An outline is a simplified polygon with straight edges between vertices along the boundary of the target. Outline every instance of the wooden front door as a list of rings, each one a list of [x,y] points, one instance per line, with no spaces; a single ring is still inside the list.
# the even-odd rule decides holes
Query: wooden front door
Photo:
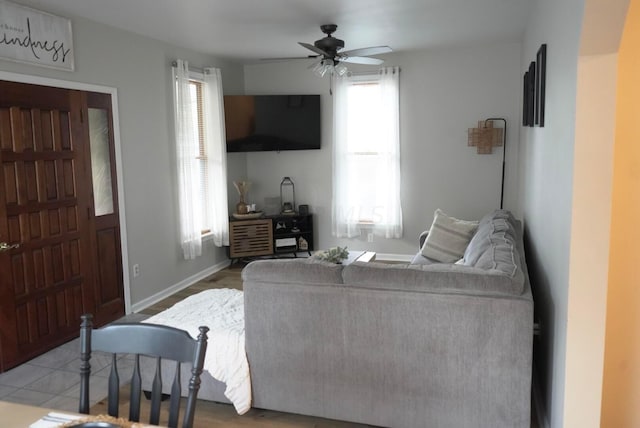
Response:
[[[99,267],[93,200],[88,122],[87,96],[85,92],[2,81],[0,86],[0,244],[0,291],[0,371],[4,371],[78,335],[80,314],[95,311],[101,296],[96,296],[98,284],[96,271]],[[119,287],[122,288],[121,267]],[[124,314],[124,304],[118,313]]]
[[[94,324],[100,326],[124,316],[124,293],[119,216],[116,180],[115,147],[113,133],[113,122],[111,96],[107,94],[88,92],[83,94],[86,99],[86,127],[89,134],[90,150],[86,160],[91,172],[90,176],[92,185],[91,191],[90,230],[93,270],[93,279],[92,283],[94,300],[93,304]]]

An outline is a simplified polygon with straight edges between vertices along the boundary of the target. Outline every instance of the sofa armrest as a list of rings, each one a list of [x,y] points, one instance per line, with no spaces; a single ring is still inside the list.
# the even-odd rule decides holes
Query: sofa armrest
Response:
[[[421,249],[429,233],[428,229],[427,231],[422,232],[419,237],[419,249]]]

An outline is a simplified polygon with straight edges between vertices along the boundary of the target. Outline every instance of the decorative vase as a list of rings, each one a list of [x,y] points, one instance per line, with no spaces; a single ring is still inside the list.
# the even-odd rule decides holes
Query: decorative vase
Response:
[[[236,213],[239,214],[247,214],[248,212],[247,206],[242,195],[240,196],[240,200],[236,205]]]
[[[240,198],[239,202],[236,205],[236,214],[248,214],[248,208],[245,201],[245,198],[252,182],[246,181],[233,181],[234,185],[239,194]]]

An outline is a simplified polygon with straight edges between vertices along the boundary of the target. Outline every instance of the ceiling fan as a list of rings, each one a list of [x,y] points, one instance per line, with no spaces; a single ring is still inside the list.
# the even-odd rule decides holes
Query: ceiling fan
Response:
[[[384,63],[383,59],[373,58],[369,56],[392,52],[392,49],[388,46],[378,46],[362,48],[345,51],[341,51],[345,45],[343,40],[331,36],[337,29],[337,25],[333,24],[327,24],[320,27],[321,31],[327,35],[327,36],[314,42],[314,44],[299,42],[300,45],[310,50],[316,54],[303,57],[275,58],[279,60],[306,59],[313,58],[320,59],[308,67],[320,76],[324,76],[328,72],[335,72],[341,75],[347,72],[347,68],[343,63],[349,63],[373,65],[378,65]]]

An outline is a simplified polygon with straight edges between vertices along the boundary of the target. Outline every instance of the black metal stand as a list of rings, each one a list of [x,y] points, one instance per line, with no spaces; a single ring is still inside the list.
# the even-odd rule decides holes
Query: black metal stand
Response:
[[[501,193],[500,200],[500,209],[503,209],[504,188],[505,176],[505,162],[506,148],[506,144],[507,124],[506,119],[502,118],[489,118],[485,120],[485,127],[488,121],[501,121],[504,123],[503,142],[503,147],[502,170]]]

